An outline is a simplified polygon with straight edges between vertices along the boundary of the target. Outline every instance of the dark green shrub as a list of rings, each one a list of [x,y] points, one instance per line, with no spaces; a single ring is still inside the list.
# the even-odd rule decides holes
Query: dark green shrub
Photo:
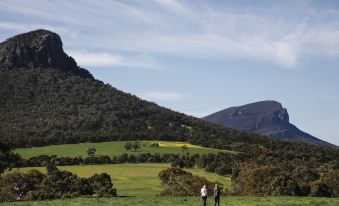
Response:
[[[114,188],[109,175],[105,173],[101,174],[97,174],[88,178],[81,178],[67,171],[61,171],[56,168],[51,167],[46,175],[36,170],[32,170],[27,173],[10,173],[0,179],[0,200],[3,201],[28,200],[41,200],[46,199],[69,198],[94,195],[99,197],[106,196],[116,196],[116,189]]]
[[[200,194],[200,190],[204,184],[207,188],[208,195],[213,195],[213,189],[216,183],[217,182],[211,182],[209,181],[205,178],[197,176],[195,176],[180,169],[176,168],[171,168],[161,171],[158,176],[160,176],[159,177],[165,185],[165,186],[164,190],[159,194],[162,196],[199,196]],[[222,185],[218,184],[221,189],[223,192]]]

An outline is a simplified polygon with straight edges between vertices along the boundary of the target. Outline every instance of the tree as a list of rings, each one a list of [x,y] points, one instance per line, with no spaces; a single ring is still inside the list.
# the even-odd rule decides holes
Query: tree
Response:
[[[179,159],[175,159],[175,161],[174,159],[171,165],[173,167],[175,167],[184,168],[185,164],[183,160]]]
[[[97,197],[108,196],[106,197],[116,196],[116,190],[113,186],[110,176],[106,173],[98,174],[88,178],[81,178],[70,172],[57,169],[50,173],[44,174],[36,170],[32,170],[26,173],[10,173],[0,179],[0,201],[30,200],[56,199],[58,198],[87,197],[90,195],[96,195]]]
[[[88,148],[87,153],[89,156],[94,156],[96,152],[96,149],[94,148]]]
[[[90,185],[91,185],[94,191],[98,196],[99,197],[107,196],[108,197],[112,196],[116,196],[117,193],[115,188],[113,188],[113,186],[110,175],[109,175],[106,173],[102,173],[100,174],[96,174],[89,178]]]
[[[12,148],[9,146],[0,142],[0,175],[8,168],[10,169],[14,167],[19,163],[21,159],[20,155],[12,153]]]
[[[182,151],[183,153],[188,152],[188,146],[186,144],[182,146]]]
[[[232,167],[224,163],[220,165],[221,166],[216,167],[214,171],[216,171],[214,172],[220,175],[232,174]]]
[[[128,142],[126,143],[125,143],[124,147],[128,152],[132,147],[132,143]]]
[[[206,185],[208,193],[208,195],[212,195],[214,186],[217,182],[211,182],[206,179],[207,178],[191,175],[193,174],[189,173],[177,168],[170,168],[160,172],[158,175],[162,183],[166,185],[163,191],[161,191],[160,195],[163,196],[193,196],[197,194],[199,194],[200,190],[203,185]],[[222,184],[218,183],[220,187],[221,191],[223,191],[223,187]]]
[[[46,166],[47,173],[50,174],[56,171],[58,171],[58,170],[57,166],[51,163],[48,163]]]
[[[159,148],[159,146],[160,146],[158,142],[154,142],[149,146],[152,147]]]
[[[140,143],[138,142],[134,142],[132,145],[132,147],[134,150],[135,151],[139,149],[140,149]]]

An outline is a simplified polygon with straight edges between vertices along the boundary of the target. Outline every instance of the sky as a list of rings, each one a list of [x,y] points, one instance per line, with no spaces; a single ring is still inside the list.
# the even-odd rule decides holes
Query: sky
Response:
[[[197,117],[202,117],[228,107],[242,105],[261,100],[277,100],[288,110],[291,122],[304,131],[339,146],[339,1],[333,0],[312,1],[308,0],[275,1],[265,0],[204,1],[200,0],[134,0],[108,1],[74,0],[70,1],[60,0],[49,1],[39,0],[0,0],[0,42],[14,35],[40,28],[50,30],[59,34],[62,38],[64,50],[77,61],[80,66],[86,68],[98,79],[128,93],[134,94],[143,99],[155,102],[162,106]]]

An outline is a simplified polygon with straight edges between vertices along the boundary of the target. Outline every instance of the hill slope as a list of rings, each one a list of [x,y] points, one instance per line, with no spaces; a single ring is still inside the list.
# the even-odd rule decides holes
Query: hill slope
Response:
[[[10,143],[20,147],[25,147],[67,143],[111,141],[109,140],[149,139],[185,141],[204,146],[222,148],[234,142],[241,146],[250,139],[258,141],[266,141],[264,137],[223,128],[189,116],[160,107],[153,103],[141,100],[137,97],[118,90],[109,85],[94,79],[88,71],[77,66],[76,61],[63,52],[61,38],[55,33],[44,30],[38,30],[13,37],[0,44],[0,141]]]
[[[313,143],[325,145],[330,145],[330,144],[311,135],[302,131],[295,126],[289,122],[289,115],[286,108],[283,108],[279,102],[273,101],[261,101],[237,107],[231,107],[204,117],[203,119],[209,122],[219,124],[224,126],[230,128],[257,133],[280,139],[289,140],[298,140]]]

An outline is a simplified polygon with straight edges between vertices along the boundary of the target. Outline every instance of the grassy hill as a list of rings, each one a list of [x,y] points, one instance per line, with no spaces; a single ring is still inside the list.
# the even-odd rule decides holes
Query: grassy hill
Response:
[[[158,141],[139,141],[141,148],[136,151],[131,150],[127,151],[125,150],[124,146],[127,141],[117,141],[113,142],[89,143],[70,144],[54,145],[40,147],[26,148],[19,148],[14,151],[18,153],[24,158],[28,158],[40,155],[56,155],[60,157],[64,156],[75,157],[81,156],[82,157],[87,157],[88,155],[86,152],[88,148],[92,147],[97,150],[96,155],[106,155],[111,156],[116,155],[120,155],[124,153],[132,154],[136,155],[145,153],[149,153],[154,154],[154,153],[167,154],[183,154],[182,147],[184,145],[188,146],[188,150],[184,152],[188,152],[191,154],[202,154],[224,152],[234,153],[233,151],[213,149],[214,148],[208,148],[184,142]],[[150,146],[154,142],[160,143],[158,148]]]
[[[98,165],[74,166],[62,166],[57,168],[69,171],[81,177],[88,177],[93,175],[97,173],[101,173],[106,172],[111,176],[113,184],[118,190],[118,196],[155,196],[160,193],[163,187],[160,182],[159,178],[157,176],[160,171],[169,168],[171,164],[165,164],[145,163],[143,164],[120,164]],[[225,185],[226,188],[230,189],[231,183],[229,177],[221,176],[214,173],[205,172],[203,169],[193,168],[195,169],[184,169],[187,171],[192,173],[192,174],[204,177],[211,181],[218,181]],[[37,167],[35,168],[26,168],[14,169],[10,172],[20,171],[18,172],[26,172],[32,169],[37,169],[42,172],[46,172],[46,169],[42,167]]]

